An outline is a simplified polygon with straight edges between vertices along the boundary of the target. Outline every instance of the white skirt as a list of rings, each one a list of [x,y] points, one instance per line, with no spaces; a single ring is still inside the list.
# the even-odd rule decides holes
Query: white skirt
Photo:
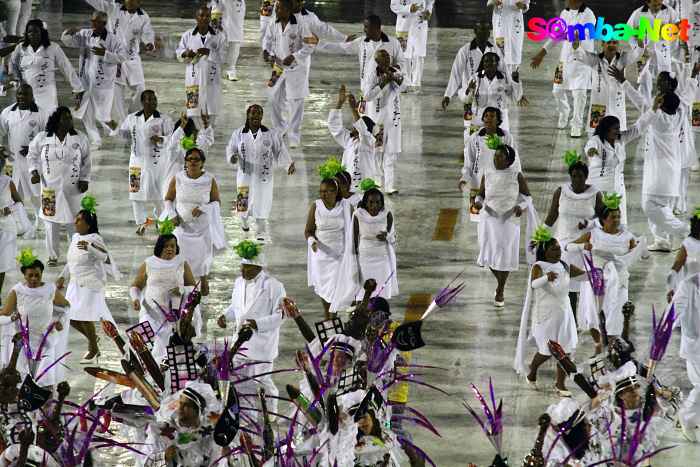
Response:
[[[329,303],[331,302],[336,288],[342,262],[344,249],[340,248],[337,252],[317,241],[317,250],[315,253],[308,245],[308,261],[307,272],[308,286],[314,287],[314,291],[320,298]]]
[[[67,288],[65,298],[70,304],[70,311],[69,316],[72,321],[83,321],[96,322],[104,320],[115,322],[107,306],[105,298],[105,292],[95,292],[85,287],[79,285],[75,282],[71,281]]]
[[[578,337],[573,313],[569,310],[562,310],[549,319],[539,323],[532,323],[530,331],[529,342],[536,344],[539,354],[548,356],[551,355],[548,346],[548,341],[551,340],[559,343],[567,354],[571,354],[578,344]]]
[[[595,329],[600,331],[598,316],[599,309],[591,288],[590,283],[584,282],[581,287],[581,293],[579,298],[578,315],[578,320],[579,328],[583,330]],[[622,312],[622,308],[624,304],[628,299],[628,289],[625,287],[620,287],[615,305],[612,310],[605,313],[606,327],[606,334],[613,336],[620,336],[623,328],[624,318]],[[600,302],[602,306],[604,296],[600,296]]]
[[[171,336],[174,323],[166,323],[164,315],[156,308],[147,307],[142,304],[142,310],[139,319],[139,323],[149,322],[154,333],[153,344],[151,349],[151,353],[157,363],[161,363],[167,356],[167,348]],[[199,306],[197,306],[194,311],[192,324],[195,330],[197,336],[201,336],[202,320]],[[173,307],[179,306],[179,302],[173,301]],[[162,306],[166,307],[169,305],[165,304]]]
[[[0,245],[3,245],[0,249],[0,273],[9,271],[17,268],[18,264],[15,258],[18,254],[17,249],[17,235],[4,230],[0,230]]]
[[[481,266],[488,267],[497,271],[518,271],[520,243],[520,225],[509,221],[504,222],[499,217],[482,215],[479,224],[481,247],[477,262]]]
[[[194,277],[197,278],[208,275],[213,262],[211,234],[208,227],[200,231],[187,231],[180,227],[175,229],[174,234],[177,238],[181,253],[185,258],[190,267]]]
[[[367,261],[359,261],[360,275],[360,280],[359,289],[355,299],[360,300],[364,297],[365,291],[363,287],[365,281],[371,278],[376,280],[377,284],[377,288],[376,292],[378,292],[382,285],[389,277],[392,272],[391,264],[389,256],[374,258]],[[398,295],[398,285],[396,272],[394,274],[379,295],[388,300],[393,296]]]

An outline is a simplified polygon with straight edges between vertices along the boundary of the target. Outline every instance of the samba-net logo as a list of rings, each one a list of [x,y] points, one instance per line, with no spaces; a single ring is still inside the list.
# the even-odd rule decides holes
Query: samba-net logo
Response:
[[[532,32],[528,32],[527,36],[534,41],[540,41],[549,39],[556,40],[567,40],[572,43],[577,37],[581,40],[591,39],[589,40],[600,39],[604,41],[617,40],[627,41],[634,37],[644,40],[647,36],[653,41],[665,40],[670,41],[680,39],[685,41],[689,40],[688,32],[691,26],[685,18],[678,24],[670,23],[662,26],[661,19],[655,19],[652,24],[648,18],[641,17],[638,28],[632,28],[629,24],[619,23],[614,26],[605,23],[605,17],[598,17],[596,24],[592,23],[568,25],[563,18],[557,17],[548,21],[542,18],[536,17],[529,20],[528,26]]]

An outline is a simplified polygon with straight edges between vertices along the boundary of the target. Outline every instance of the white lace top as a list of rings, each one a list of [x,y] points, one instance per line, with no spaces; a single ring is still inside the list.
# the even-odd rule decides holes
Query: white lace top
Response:
[[[17,233],[15,220],[12,214],[8,215],[4,215],[4,207],[11,207],[13,203],[11,196],[10,186],[11,178],[4,173],[0,175],[0,230],[6,231],[15,235]]]
[[[595,217],[595,206],[598,189],[593,187],[581,194],[577,194],[570,188],[570,184],[561,185],[561,195],[559,201],[559,214],[555,237],[561,242],[562,240],[577,239],[583,234],[578,223],[585,220],[589,221]]]
[[[184,170],[176,174],[176,208],[178,215],[182,221],[188,223],[190,227],[196,229],[208,227],[208,218],[205,213],[196,218],[192,215],[192,210],[196,207],[200,207],[210,202],[210,197],[213,175],[209,172],[205,172],[197,179],[190,179]]]
[[[315,235],[319,243],[323,244],[335,253],[341,253],[344,245],[344,215],[342,202],[338,202],[332,210],[328,210],[320,199],[316,200],[315,221],[316,228]]]
[[[167,262],[159,258],[152,256],[146,260],[146,266],[147,282],[144,293],[144,304],[152,310],[157,310],[156,302],[167,310],[169,309],[168,302],[173,299],[173,306],[178,306],[180,298],[171,293],[172,289],[176,287],[184,287],[184,265],[185,261],[177,256],[174,259]],[[167,267],[167,263],[172,263],[172,267]]]
[[[682,245],[685,247],[687,256],[684,266],[685,272],[685,278],[696,273],[700,272],[700,241],[697,240],[691,237],[684,239]]]
[[[559,312],[563,310],[571,311],[571,306],[568,295],[570,278],[569,271],[560,263],[551,263],[540,261],[535,263],[541,267],[545,275],[549,272],[554,272],[558,275],[554,281],[549,281],[543,286],[537,289],[533,289],[531,306],[533,323],[541,323],[551,318]]]
[[[377,235],[381,232],[387,232],[387,219],[386,215],[382,216],[381,213],[375,217],[368,216],[371,220],[368,221],[358,218],[359,228],[359,258],[360,262],[365,262],[376,259],[388,257],[387,241],[381,241],[377,239]]]
[[[621,256],[627,254],[630,249],[629,241],[635,237],[628,231],[624,230],[614,234],[605,233],[602,229],[594,229],[591,233],[591,238],[590,243],[594,246],[592,250],[594,265],[599,268],[604,269],[609,261],[614,261],[621,286],[628,287],[629,273],[626,266],[622,262],[613,260],[615,256]]]
[[[485,179],[485,204],[486,214],[494,216],[501,216],[511,211],[517,204],[519,193],[518,172],[495,171],[489,172],[484,175]],[[519,217],[512,215],[508,220],[519,225]]]
[[[17,296],[17,309],[24,320],[28,320],[28,324],[32,348],[35,352],[38,342],[34,342],[36,338],[40,339],[53,321],[53,302],[56,291],[56,287],[54,283],[47,283],[37,288],[30,289],[25,284],[19,284],[14,289]]]
[[[87,251],[79,249],[76,244],[80,241],[85,241],[89,244],[94,242],[97,244],[105,244],[99,234],[88,234],[83,236],[77,233],[73,237],[67,253],[67,259],[72,281],[76,282],[80,286],[97,293],[106,291],[106,274],[101,265],[101,261],[92,254]]]

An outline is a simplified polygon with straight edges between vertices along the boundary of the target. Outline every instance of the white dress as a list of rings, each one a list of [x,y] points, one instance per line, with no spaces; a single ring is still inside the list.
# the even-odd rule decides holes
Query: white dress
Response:
[[[165,162],[167,168],[165,176],[163,180],[163,197],[166,197],[171,181],[179,171],[183,170],[186,151],[180,144],[180,140],[185,137],[184,132],[177,121],[176,127],[171,135],[165,138],[164,144],[167,158]],[[195,141],[198,148],[205,152],[214,144],[214,134],[212,126],[207,127],[199,130]]]
[[[685,247],[686,253],[686,261],[678,275],[676,284],[680,284],[680,281],[692,275],[700,272],[700,241],[692,237],[688,237],[683,241],[682,246]]]
[[[562,247],[562,260],[569,264],[574,265],[584,271],[583,261],[580,252],[570,252],[565,250],[566,245],[572,241],[577,239],[595,227],[594,219],[597,194],[601,189],[591,184],[582,194],[575,193],[569,183],[561,185],[561,194],[559,200],[559,215],[554,236]],[[569,292],[578,292],[580,288],[580,283],[576,281],[570,281],[569,286]],[[580,229],[578,224],[582,221],[587,221],[586,229]]]
[[[244,20],[246,9],[245,0],[210,0],[209,5],[211,12],[211,25],[215,30],[220,31],[225,35],[227,42],[243,42],[244,38]]]
[[[387,228],[389,209],[385,207],[377,216],[373,217],[364,209],[358,209],[353,215],[359,220],[359,245],[357,257],[359,262],[360,282],[360,289],[356,297],[361,300],[365,293],[362,286],[366,280],[372,278],[377,281],[377,293],[382,285],[396,269],[396,261],[393,246],[387,241],[381,241],[376,238],[382,231],[395,235],[395,217],[390,232]],[[397,275],[395,271],[390,281],[379,296],[389,299],[398,293]]]
[[[0,273],[12,270],[17,267],[17,263],[15,259],[17,255],[17,230],[16,223],[12,214],[8,215],[4,215],[4,208],[13,206],[10,187],[11,178],[3,172],[0,175],[0,245],[3,245],[0,249]]]
[[[67,264],[61,275],[63,278],[70,271],[71,280],[66,291],[66,300],[71,304],[70,311],[70,320],[98,322],[103,319],[108,321],[115,322],[107,306],[105,298],[107,273],[111,274],[118,281],[121,277],[112,255],[107,253],[111,264],[105,264],[88,251],[79,249],[77,245],[79,241],[85,241],[108,251],[101,236],[97,234],[82,235],[75,233],[72,238],[67,254]]]
[[[494,6],[492,15],[493,33],[495,41],[508,65],[517,67],[522,62],[522,51],[525,29],[523,16],[529,9],[530,0],[503,0],[500,5]],[[521,10],[514,4],[520,1],[526,5],[526,8]],[[493,3],[494,0],[488,0],[487,5]]]
[[[214,177],[210,172],[205,172],[197,179],[188,178],[186,171],[181,171],[176,176],[176,208],[180,223],[173,233],[177,238],[182,254],[187,260],[195,277],[207,276],[213,261],[212,248],[224,248],[228,246],[222,224],[219,203],[210,201],[211,188]],[[197,217],[193,217],[192,211],[197,207],[205,213]]]
[[[553,272],[557,274],[557,278],[536,289],[532,289],[532,268],[528,282],[528,289],[521,319],[521,324],[514,367],[521,374],[526,371],[525,357],[524,352],[526,345],[536,346],[539,354],[547,356],[551,354],[548,347],[549,340],[559,343],[567,354],[573,352],[577,345],[578,339],[573,313],[568,295],[570,279],[569,267],[561,262],[551,263],[544,261],[539,261],[534,264],[541,267],[543,275]],[[529,333],[525,339],[527,328],[529,314],[533,315]]]
[[[622,230],[616,234],[609,234],[600,229],[594,229],[591,233],[590,242],[593,247],[592,251],[594,266],[603,270],[605,282],[605,296],[600,304],[605,312],[606,328],[607,335],[620,335],[623,327],[622,307],[628,299],[628,291],[629,277],[628,266],[640,259],[642,253],[646,247],[646,239],[642,237],[636,239],[632,233],[626,230]],[[590,283],[587,281],[582,284],[578,312],[578,320],[579,328],[585,330],[594,329],[599,330],[599,308],[592,290]],[[633,238],[639,242],[634,249],[630,251],[630,242]]]
[[[351,239],[350,233],[352,229],[350,214],[351,206],[346,200],[339,200],[332,210],[328,210],[320,199],[315,201],[315,223],[316,227],[315,236],[317,240],[317,252],[308,245],[308,265],[307,270],[308,286],[313,286],[316,294],[327,302],[331,301],[337,282],[345,249],[345,242]]]
[[[484,175],[485,185],[485,199],[483,207],[480,211],[481,218],[479,224],[481,247],[477,262],[481,266],[487,267],[499,271],[513,271],[518,270],[520,242],[520,218],[513,215],[513,208],[517,205],[520,195],[518,179],[518,171],[509,168],[504,170],[487,169]]]

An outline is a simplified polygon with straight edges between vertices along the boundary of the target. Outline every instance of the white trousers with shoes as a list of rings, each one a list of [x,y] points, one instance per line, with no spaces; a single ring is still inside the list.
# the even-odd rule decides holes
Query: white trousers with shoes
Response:
[[[586,107],[586,90],[583,89],[572,90],[574,107],[572,117],[570,122],[572,128],[583,128],[583,120]],[[566,93],[566,90],[557,88],[553,93],[555,97],[557,112],[561,115],[569,116],[571,110]]]
[[[147,217],[145,209],[145,201],[132,200],[135,221],[137,226],[142,225],[147,223]],[[158,219],[162,213],[165,207],[164,200],[158,199],[152,201],[154,205],[154,213],[155,219]]]
[[[282,135],[286,133],[290,142],[300,143],[301,127],[304,111],[305,98],[295,99],[287,99],[286,86],[286,81],[279,91],[272,95],[268,95],[268,102],[271,114],[271,119],[276,130]],[[290,117],[288,122],[284,114],[288,103],[289,105]]]
[[[690,231],[690,225],[683,222],[674,216],[672,210],[673,203],[676,197],[646,194],[642,194],[642,207],[643,211],[648,218],[649,227],[655,239],[656,245],[660,247],[670,249],[671,247],[671,236],[686,238]]]
[[[693,386],[693,388],[686,398],[679,411],[678,416],[680,423],[687,429],[694,430],[700,420],[700,365],[696,365],[687,360],[686,362],[688,376]]]

